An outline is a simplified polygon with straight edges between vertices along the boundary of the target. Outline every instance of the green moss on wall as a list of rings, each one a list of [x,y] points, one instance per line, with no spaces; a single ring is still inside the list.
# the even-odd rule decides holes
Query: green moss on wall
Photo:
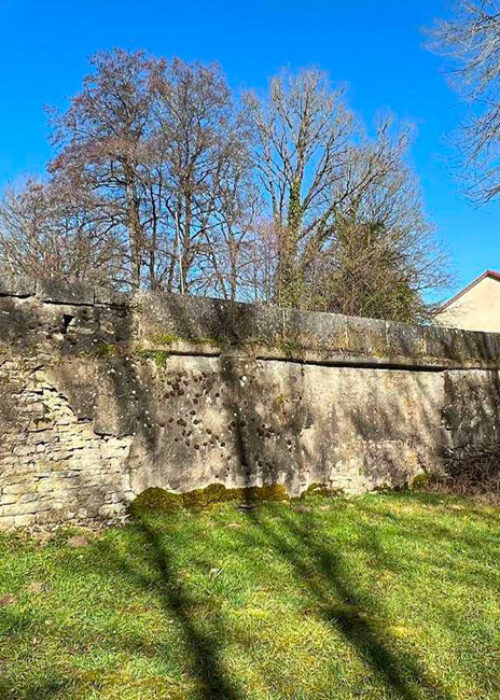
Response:
[[[411,488],[417,490],[424,489],[428,487],[432,484],[436,476],[425,473],[421,473],[416,475],[413,479],[411,483]]]
[[[193,340],[193,342],[200,344],[214,346],[219,346],[224,343],[224,340],[220,341],[217,339],[209,337],[201,337]]]
[[[304,500],[315,496],[328,497],[332,497],[338,495],[339,491],[334,490],[327,487],[321,484],[317,483],[311,483],[305,491],[303,491],[298,500]]]
[[[216,339],[211,337],[202,337],[186,335],[184,336],[179,336],[167,333],[158,332],[145,336],[145,340],[153,346],[158,347],[170,346],[175,343],[180,342],[185,342],[197,345],[202,345],[219,346],[220,342]]]
[[[136,497],[130,507],[130,511],[133,517],[139,518],[144,514],[151,512],[161,512],[168,513],[180,510],[183,506],[181,494],[175,494],[167,491],[161,488],[148,488]]]
[[[165,368],[169,354],[167,351],[161,350],[147,349],[149,350],[138,350],[137,353],[138,356],[144,359],[153,360],[158,368]]]
[[[284,395],[280,393],[274,398],[273,403],[273,408],[276,410],[280,409],[283,405],[285,403],[285,399]]]
[[[146,336],[146,340],[157,346],[168,345],[168,346],[177,341],[181,339],[177,336],[169,333],[162,333],[158,332]]]
[[[290,500],[285,488],[280,485],[269,485],[261,487],[252,487],[236,489],[228,489],[222,484],[213,484],[205,488],[179,494],[172,493],[160,488],[150,488],[141,493],[133,502],[130,509],[133,516],[138,517],[149,512],[170,512],[184,508],[188,510],[196,510],[208,507],[215,504],[226,502],[233,502],[237,504],[254,504],[262,502],[281,502]]]
[[[119,353],[119,349],[117,345],[113,343],[109,343],[105,342],[100,344],[95,348],[94,352],[95,356],[101,359],[112,357],[116,357]]]

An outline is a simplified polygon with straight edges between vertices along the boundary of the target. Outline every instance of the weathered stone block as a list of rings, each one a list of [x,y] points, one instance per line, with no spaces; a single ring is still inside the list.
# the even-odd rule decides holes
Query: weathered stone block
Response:
[[[93,287],[83,283],[73,283],[69,285],[63,280],[59,281],[56,280],[52,281],[38,281],[36,288],[37,295],[45,302],[58,304],[93,305],[95,300]]]
[[[33,296],[36,292],[37,284],[35,280],[25,277],[20,276],[2,275],[0,278],[0,295],[16,297],[24,297]]]

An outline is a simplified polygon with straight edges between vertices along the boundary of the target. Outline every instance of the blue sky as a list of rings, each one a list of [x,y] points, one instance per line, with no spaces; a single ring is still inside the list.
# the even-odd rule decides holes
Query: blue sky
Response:
[[[88,68],[87,59],[94,51],[113,47],[142,48],[167,57],[176,54],[187,60],[219,61],[232,86],[264,88],[268,79],[284,65],[294,68],[315,65],[328,71],[333,81],[348,85],[349,105],[370,124],[378,110],[389,110],[417,126],[412,158],[422,186],[427,213],[447,246],[457,274],[455,289],[490,267],[500,269],[500,204],[478,209],[465,200],[452,168],[453,149],[446,142],[465,113],[465,107],[446,84],[442,60],[423,49],[422,27],[430,25],[435,17],[450,15],[452,0],[358,0],[354,2],[331,0],[254,0],[250,2],[153,0],[0,0],[0,189],[30,173],[41,173],[50,154],[44,105],[64,106],[66,98],[77,91]]]

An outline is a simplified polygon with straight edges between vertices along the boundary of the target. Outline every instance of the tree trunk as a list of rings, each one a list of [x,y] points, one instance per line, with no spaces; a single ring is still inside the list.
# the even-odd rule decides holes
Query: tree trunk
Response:
[[[279,230],[279,260],[278,283],[278,303],[282,306],[295,308],[299,306],[302,293],[302,277],[298,259],[298,241],[302,218],[302,214],[300,198],[300,178],[294,178],[290,186],[288,217],[288,226]]]
[[[132,284],[136,289],[140,289],[141,277],[142,232],[140,220],[139,204],[135,189],[135,174],[131,165],[124,165],[125,174],[126,218],[126,224],[129,238],[129,242],[131,266],[131,280]]]

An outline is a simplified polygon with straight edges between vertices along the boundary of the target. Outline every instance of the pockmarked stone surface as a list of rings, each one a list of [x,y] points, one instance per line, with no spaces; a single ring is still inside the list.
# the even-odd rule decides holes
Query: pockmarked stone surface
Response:
[[[134,496],[153,486],[181,493],[219,483],[234,489],[280,483],[294,497],[313,484],[348,493],[410,484],[417,475],[440,470],[440,454],[447,447],[487,438],[499,430],[500,334],[486,334],[305,312],[154,293],[119,294],[80,285],[46,284],[23,278],[0,279],[0,528],[105,520],[123,515]]]

